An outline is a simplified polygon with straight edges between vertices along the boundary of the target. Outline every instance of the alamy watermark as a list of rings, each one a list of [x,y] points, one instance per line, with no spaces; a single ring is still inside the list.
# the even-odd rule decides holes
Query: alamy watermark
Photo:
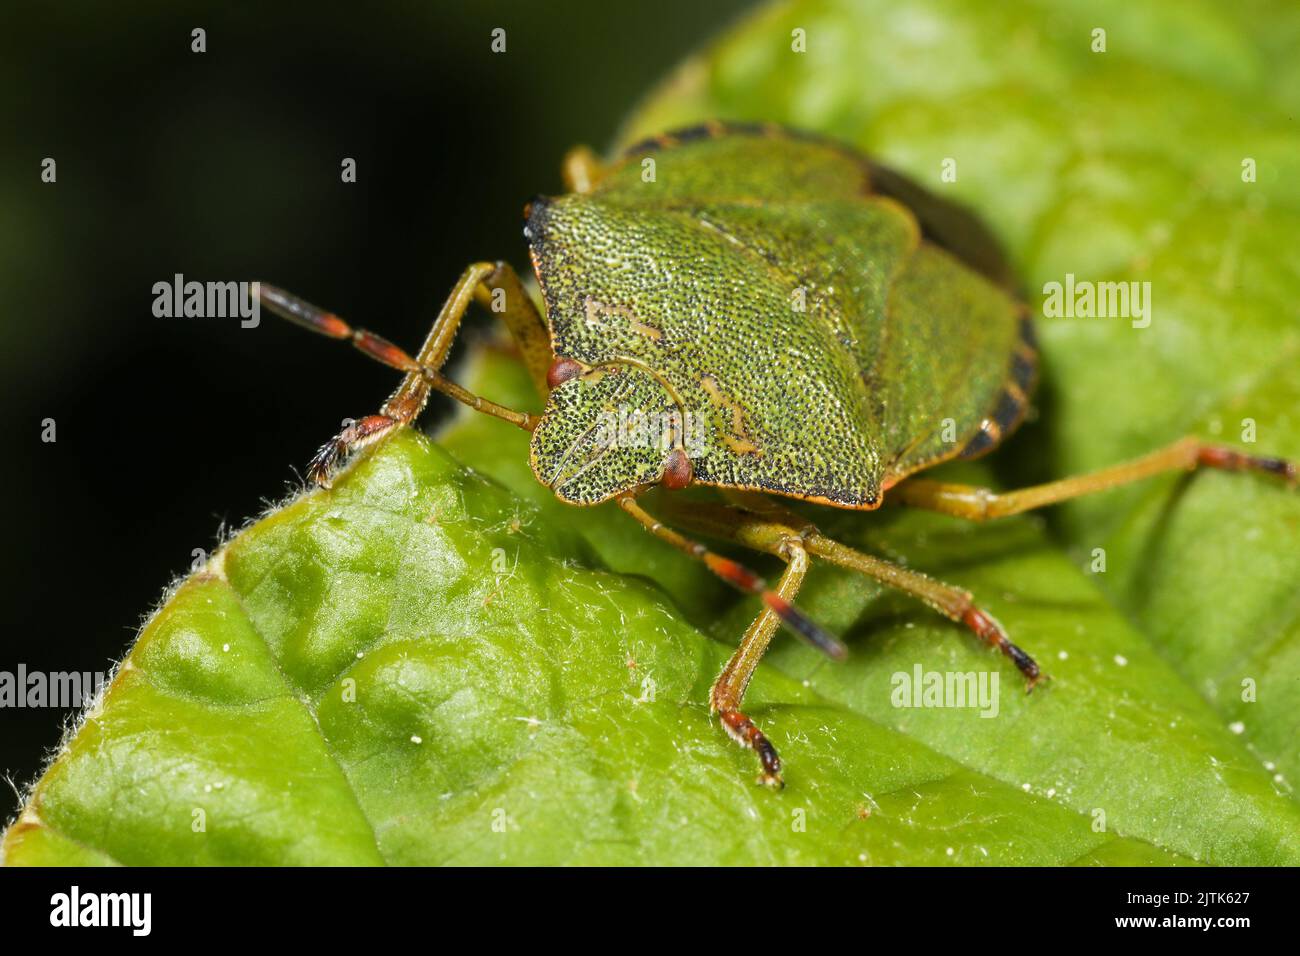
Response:
[[[1051,281],[1043,285],[1043,315],[1050,318],[1129,318],[1133,328],[1147,328],[1151,323],[1151,283],[1147,281],[1094,282],[1089,280],[1076,280],[1074,273],[1067,273],[1064,282]]]
[[[260,282],[226,281],[185,281],[183,274],[178,273],[169,281],[157,281],[152,288],[154,296],[153,315],[160,318],[239,318],[242,328],[256,328],[260,323]]]
[[[51,926],[58,928],[93,927],[112,927],[129,928],[134,936],[148,936],[151,931],[152,894],[148,892],[81,892],[79,885],[72,885],[68,893],[56,893],[50,897],[51,910],[49,920]]]
[[[0,670],[0,708],[79,708],[95,697],[106,681],[104,672],[63,672],[29,671],[24,663],[18,663],[16,671]]]
[[[948,671],[925,671],[918,662],[912,672],[898,671],[891,676],[891,704],[897,708],[965,708],[978,709],[981,718],[993,718],[999,714],[1000,674],[995,671],[964,672]]]
[[[646,412],[620,405],[616,411],[602,411],[597,421],[595,439],[600,448],[655,448],[667,451],[680,444],[691,458],[701,457],[707,449],[706,432],[702,416],[689,412],[683,413],[677,409],[659,412]]]

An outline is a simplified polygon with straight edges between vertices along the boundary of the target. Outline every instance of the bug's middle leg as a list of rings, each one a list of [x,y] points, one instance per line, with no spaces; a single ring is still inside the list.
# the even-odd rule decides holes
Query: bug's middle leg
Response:
[[[1026,678],[1029,691],[1046,677],[1033,658],[1014,643],[993,616],[979,607],[969,592],[853,548],[827,537],[814,525],[765,496],[741,493],[727,495],[736,505],[725,505],[667,500],[666,511],[676,524],[698,534],[731,540],[750,548],[774,553],[787,540],[797,540],[808,555],[863,574],[887,586],[917,598],[944,616],[963,625],[982,641],[1001,652],[1013,662]]]
[[[350,423],[319,450],[308,468],[309,479],[326,487],[339,462],[349,454],[378,441],[397,428],[415,420],[436,390],[476,410],[531,430],[538,420],[534,415],[507,408],[475,394],[440,374],[470,302],[476,300],[502,317],[518,346],[530,375],[542,396],[547,394],[547,373],[552,359],[546,327],[514,270],[506,263],[479,262],[467,267],[453,288],[415,357],[375,333],[351,326],[341,318],[270,285],[260,284],[261,303],[275,314],[333,339],[348,341],[367,356],[406,373],[405,378],[378,412]]]

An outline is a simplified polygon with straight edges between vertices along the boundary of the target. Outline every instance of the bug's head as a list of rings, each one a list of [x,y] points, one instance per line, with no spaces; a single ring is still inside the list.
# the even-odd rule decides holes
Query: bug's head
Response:
[[[650,371],[630,363],[612,363],[589,368],[571,359],[559,358],[552,367],[550,378],[551,391],[543,417],[533,433],[529,461],[536,477],[566,503],[592,506],[638,488],[660,483],[672,489],[690,484],[691,467],[684,441],[687,423],[669,388]]]

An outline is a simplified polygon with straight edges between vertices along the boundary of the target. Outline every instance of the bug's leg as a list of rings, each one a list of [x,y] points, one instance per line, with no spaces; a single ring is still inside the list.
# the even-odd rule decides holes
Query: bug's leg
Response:
[[[764,608],[748,628],[736,650],[719,675],[710,691],[710,711],[717,715],[724,729],[733,740],[756,753],[762,766],[761,782],[772,787],[783,787],[780,758],[771,742],[740,708],[748,685],[780,622],[778,616],[768,608]],[[807,552],[793,541],[786,549],[787,566],[775,590],[787,602],[793,601],[802,583],[808,567]]]
[[[619,506],[657,537],[703,564],[718,577],[745,593],[759,596],[766,607],[796,636],[835,659],[842,659],[848,654],[843,644],[806,616],[777,591],[769,590],[761,577],[740,563],[711,551],[702,544],[687,537],[660,522],[637,504],[633,495],[629,494],[617,499]]]
[[[777,524],[803,529],[803,532],[810,533],[817,531],[815,524],[809,521],[782,504],[774,496],[760,492],[731,489],[721,489],[721,495],[737,508]]]
[[[351,423],[319,450],[309,466],[309,479],[326,487],[339,462],[350,453],[378,441],[399,426],[411,423],[423,409],[434,389],[470,407],[530,430],[536,425],[536,416],[504,407],[473,394],[440,374],[470,300],[476,299],[502,317],[520,349],[531,377],[543,396],[546,392],[546,374],[551,362],[548,333],[543,322],[512,268],[505,263],[484,263],[470,265],[453,288],[418,354],[414,357],[369,330],[354,328],[335,314],[319,308],[266,283],[260,283],[260,302],[275,314],[333,339],[348,341],[365,354],[407,375],[378,413]]]
[[[732,540],[747,547],[774,553],[783,541],[797,540],[809,555],[863,574],[887,586],[917,598],[938,612],[969,629],[977,637],[1010,658],[1027,680],[1027,689],[1032,690],[1045,676],[1033,658],[1013,643],[997,620],[976,605],[970,593],[911,570],[846,546],[826,536],[798,515],[772,502],[761,502],[746,495],[729,495],[732,499],[745,503],[742,507],[668,501],[667,507],[676,523],[700,534]],[[762,512],[748,510],[751,503]]]
[[[762,766],[761,782],[772,787],[783,787],[780,759],[774,747],[752,720],[740,710],[744,693],[779,624],[785,624],[799,637],[831,656],[841,660],[846,654],[843,645],[803,616],[792,603],[808,568],[807,555],[797,535],[778,534],[767,537],[757,548],[781,557],[788,564],[774,592],[766,590],[764,583],[751,571],[733,561],[722,557],[659,522],[637,505],[631,496],[624,496],[618,503],[656,536],[704,563],[720,577],[744,591],[762,595],[765,606],[749,628],[710,690],[710,711],[717,714],[725,731],[733,740],[756,753]]]
[[[1008,492],[995,492],[986,488],[921,479],[907,479],[889,492],[887,500],[972,520],[983,520],[1011,515],[1147,478],[1164,472],[1205,467],[1234,471],[1255,471],[1278,475],[1294,487],[1300,474],[1295,463],[1280,458],[1249,455],[1225,446],[1206,443],[1190,436],[1143,457],[1085,474]]]
[[[603,174],[604,170],[598,157],[589,147],[581,145],[571,149],[563,158],[562,175],[566,191],[578,193],[589,193]]]
[[[922,574],[849,547],[816,532],[807,537],[807,548],[811,554],[829,562],[866,575],[885,585],[913,596],[950,619],[963,625],[977,637],[1009,658],[1027,679],[1026,691],[1030,691],[1047,677],[1033,658],[1011,641],[1003,627],[993,616],[976,605],[970,593]]]

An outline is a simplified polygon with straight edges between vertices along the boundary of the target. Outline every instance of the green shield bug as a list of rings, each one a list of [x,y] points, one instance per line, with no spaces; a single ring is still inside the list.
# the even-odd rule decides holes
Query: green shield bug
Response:
[[[1008,493],[911,477],[938,462],[987,453],[1023,419],[1037,376],[1037,353],[1028,309],[1015,298],[992,237],[971,217],[840,144],[774,127],[711,123],[646,140],[606,167],[582,149],[565,160],[566,195],[535,199],[525,208],[525,234],[545,307],[543,318],[510,265],[480,262],[465,269],[416,356],[267,284],[261,286],[262,303],[277,314],[356,347],[406,375],[381,411],[351,423],[315,455],[308,475],[325,487],[343,457],[414,421],[434,390],[531,431],[531,469],[562,501],[583,507],[613,500],[644,527],[742,590],[760,596],[763,606],[711,690],[710,706],[729,735],[758,754],[765,784],[781,785],[781,764],[774,747],[740,708],[746,686],[779,624],[833,657],[843,657],[844,646],[797,610],[793,602],[812,558],[847,567],[920,599],[1011,659],[1032,687],[1044,677],[1035,661],[964,591],[838,543],[780,503],[783,497],[861,511],[892,501],[974,520],[1006,516],[1171,470],[1203,467],[1270,472],[1296,483],[1296,465],[1187,438],[1129,463]],[[441,374],[462,317],[475,299],[502,316],[546,405],[541,416],[508,409],[463,388]],[[786,568],[775,586],[682,532],[729,541],[782,558]],[[719,488],[715,503],[667,497],[659,520],[636,500],[649,487],[680,489],[693,484]]]

